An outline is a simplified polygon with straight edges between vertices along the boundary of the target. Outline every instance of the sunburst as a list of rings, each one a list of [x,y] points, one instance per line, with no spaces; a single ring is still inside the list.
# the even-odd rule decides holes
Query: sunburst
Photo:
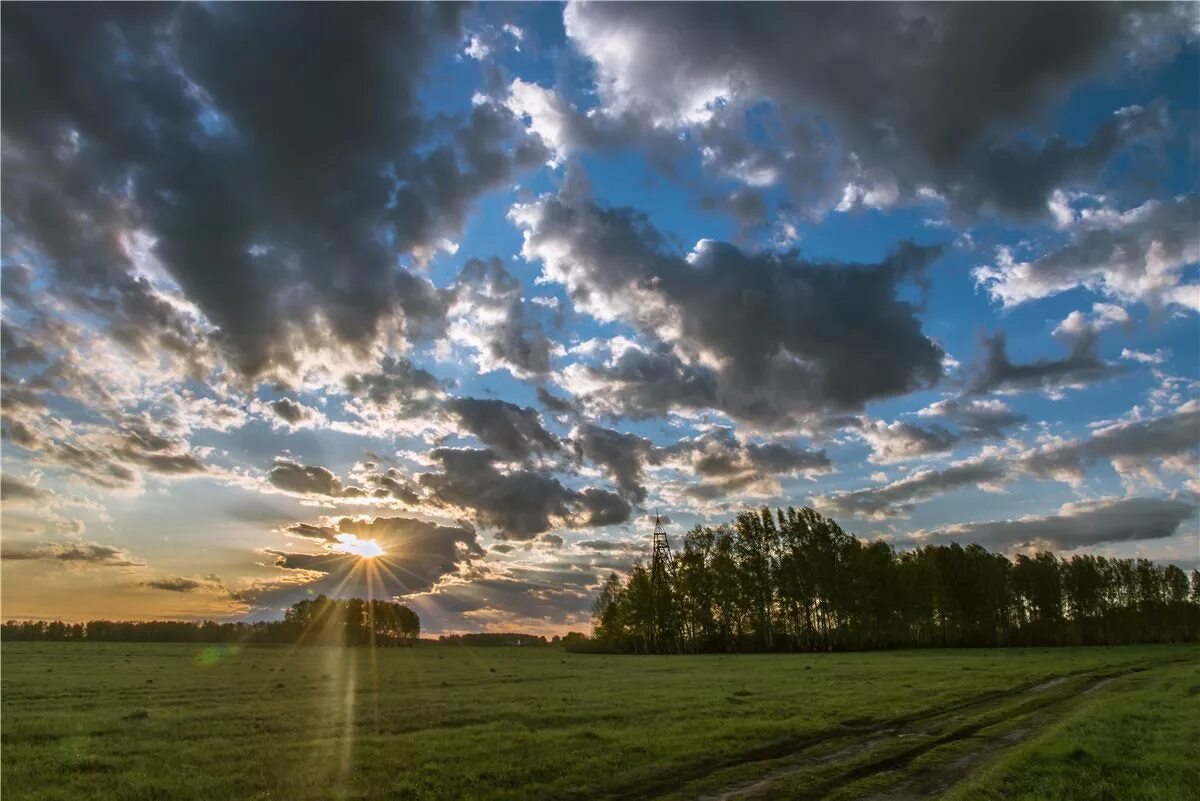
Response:
[[[375,539],[360,539],[356,535],[343,533],[336,535],[337,543],[335,549],[344,553],[356,556],[362,559],[372,559],[385,555],[385,550]]]

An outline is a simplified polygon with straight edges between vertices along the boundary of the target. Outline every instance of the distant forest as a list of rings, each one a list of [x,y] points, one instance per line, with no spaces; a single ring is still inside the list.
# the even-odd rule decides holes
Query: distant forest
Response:
[[[569,650],[644,653],[763,651],[818,651],[920,647],[974,647],[1189,642],[1200,640],[1200,570],[1188,575],[1177,566],[1160,566],[1150,561],[1075,555],[1068,560],[1047,552],[1010,558],[976,545],[928,545],[912,550],[897,550],[884,541],[863,542],[811,509],[740,513],[732,525],[698,526],[683,537],[682,546],[655,576],[653,567],[638,562],[626,578],[611,573],[594,603],[592,637],[563,639]]]
[[[901,551],[882,541],[862,542],[810,508],[739,513],[732,525],[698,526],[684,536],[679,550],[658,571],[639,560],[625,578],[614,572],[604,581],[594,602],[592,636],[572,632],[560,639],[517,633],[484,633],[441,636],[439,644],[482,646],[564,646],[573,652],[670,653],[857,650],[913,647],[1097,645],[1200,641],[1200,573],[1144,560],[1075,555],[1068,559],[1046,552],[1009,558],[976,545],[931,545]],[[281,622],[104,621],[70,624],[59,621],[7,621],[0,629],[2,640],[409,645],[419,641],[420,617],[408,607],[395,602],[331,599],[322,595],[290,606]]]
[[[336,600],[321,596],[299,602],[288,609],[282,621],[257,622],[119,621],[96,620],[85,623],[70,624],[59,621],[7,621],[0,629],[0,635],[4,641],[174,642],[219,643],[295,643],[305,645],[369,645],[378,646],[411,645],[417,641],[420,631],[419,616],[407,606],[393,602],[356,599]]]

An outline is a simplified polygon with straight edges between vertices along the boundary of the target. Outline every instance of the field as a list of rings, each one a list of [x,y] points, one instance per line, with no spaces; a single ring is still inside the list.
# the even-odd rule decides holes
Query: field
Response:
[[[1200,786],[1200,651],[1196,646],[879,652],[855,654],[640,657],[572,655],[555,648],[476,648],[432,646],[378,650],[145,644],[5,643],[0,660],[3,753],[2,790],[5,799],[346,799],[921,798],[950,793],[953,798],[1183,799]]]

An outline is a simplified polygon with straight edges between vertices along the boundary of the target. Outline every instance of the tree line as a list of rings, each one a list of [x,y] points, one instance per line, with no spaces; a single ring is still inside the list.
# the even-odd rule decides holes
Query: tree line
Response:
[[[295,603],[287,610],[283,620],[255,622],[125,621],[96,620],[85,623],[68,624],[61,621],[7,621],[0,629],[0,637],[6,641],[170,642],[219,643],[252,643],[392,646],[414,644],[420,635],[420,617],[407,606],[389,601],[354,599],[337,600],[321,595]]]
[[[1046,552],[1009,558],[978,545],[940,544],[899,551],[884,541],[862,542],[810,508],[769,511],[739,513],[732,525],[698,526],[684,536],[681,547],[656,580],[652,567],[638,561],[624,579],[614,572],[605,580],[593,605],[592,637],[563,639],[570,650],[617,652],[825,651],[909,647],[993,646],[1194,642],[1200,640],[1200,570],[1188,574],[1174,565],[1161,566],[1148,560],[1075,555],[1068,559]]]
[[[443,645],[459,645],[477,647],[542,647],[559,644],[559,636],[554,636],[549,641],[545,636],[514,632],[479,632],[462,634],[440,635],[436,643]]]

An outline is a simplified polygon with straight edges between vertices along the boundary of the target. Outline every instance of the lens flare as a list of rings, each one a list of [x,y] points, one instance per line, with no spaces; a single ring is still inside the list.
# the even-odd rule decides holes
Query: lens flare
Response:
[[[363,559],[371,559],[382,555],[386,552],[379,543],[372,539],[361,539],[352,534],[339,534],[335,536],[339,544],[334,547],[341,552],[357,556]]]

